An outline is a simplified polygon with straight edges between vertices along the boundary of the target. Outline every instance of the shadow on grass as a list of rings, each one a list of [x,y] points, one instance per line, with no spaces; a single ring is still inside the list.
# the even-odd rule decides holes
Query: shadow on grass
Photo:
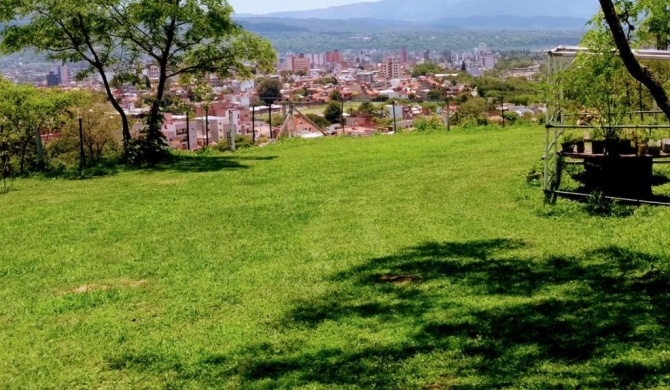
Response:
[[[222,385],[230,378],[238,378],[246,386],[257,388],[283,388],[312,385],[376,388],[472,389],[479,388],[623,388],[662,387],[670,382],[670,276],[665,259],[617,247],[603,247],[577,257],[524,257],[518,255],[528,244],[503,239],[460,243],[427,243],[388,257],[377,258],[333,276],[333,291],[296,303],[277,326],[283,337],[269,341],[250,341],[249,347],[232,355],[204,356],[196,366],[185,368],[176,363],[177,376],[183,380]],[[347,341],[332,335],[334,329],[356,334],[356,328],[364,339]],[[375,337],[391,329],[398,334],[394,338]]]
[[[213,172],[227,170],[249,169],[249,166],[244,162],[253,161],[270,161],[276,159],[276,156],[260,157],[208,155],[199,155],[183,155],[175,156],[171,162],[163,164],[150,168],[146,169],[147,172],[156,171],[198,172]]]
[[[402,342],[345,351],[327,348],[315,353],[268,357],[256,351],[256,360],[243,373],[248,380],[298,375],[302,381],[327,384],[396,387],[411,386],[398,374],[420,356],[432,356],[446,365],[441,375],[421,385],[432,388],[486,388],[538,386],[542,388],[562,388],[577,383],[585,387],[613,388],[660,385],[670,379],[670,357],[667,353],[666,335],[670,334],[670,277],[662,259],[616,247],[606,247],[587,253],[581,258],[550,257],[542,259],[510,257],[507,253],[524,246],[522,242],[503,240],[462,243],[428,243],[396,255],[372,260],[366,264],[336,276],[336,282],[353,285],[317,299],[301,303],[285,318],[296,327],[315,331],[327,323],[359,324],[375,318],[379,325],[420,324],[418,331],[408,331]]]

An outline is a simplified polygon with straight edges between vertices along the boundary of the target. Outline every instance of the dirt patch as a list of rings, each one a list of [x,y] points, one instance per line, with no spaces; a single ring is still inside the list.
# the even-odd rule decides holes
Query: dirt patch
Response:
[[[82,285],[72,289],[63,291],[62,294],[83,294],[94,291],[103,291],[118,288],[139,288],[144,286],[149,283],[145,280],[139,280],[121,279],[119,280],[108,281],[103,283],[94,283]]]
[[[412,275],[394,275],[390,274],[388,275],[383,275],[379,277],[379,281],[381,282],[399,284],[416,283],[420,281],[419,277]]]

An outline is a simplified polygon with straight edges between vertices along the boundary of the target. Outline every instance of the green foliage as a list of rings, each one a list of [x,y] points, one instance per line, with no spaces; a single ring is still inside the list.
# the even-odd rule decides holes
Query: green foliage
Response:
[[[323,129],[328,127],[332,124],[329,121],[322,116],[315,114],[314,114],[309,113],[304,115],[318,126]]]
[[[413,127],[418,131],[424,132],[429,131],[439,131],[446,130],[447,128],[442,119],[438,116],[430,116],[426,117],[422,117],[414,120]]]
[[[669,209],[641,207],[627,218],[591,218],[578,203],[561,199],[554,207],[545,206],[541,189],[526,184],[527,169],[543,154],[544,130],[538,127],[517,127],[505,130],[434,132],[351,139],[292,140],[234,155],[179,153],[174,163],[152,170],[132,170],[94,180],[79,181],[18,179],[0,203],[2,246],[0,253],[0,325],[0,382],[11,388],[267,389],[271,388],[429,389],[433,388],[508,389],[582,388],[605,389],[666,388],[669,376],[668,280],[670,273],[666,236],[670,217]],[[656,188],[660,195],[670,195],[668,184]]]
[[[364,116],[371,116],[377,113],[378,110],[376,108],[373,103],[369,102],[366,101],[361,103],[356,111],[360,114]]]
[[[330,100],[333,101],[337,102],[341,102],[343,101],[343,97],[341,93],[337,90],[335,90],[331,92],[330,96]]]
[[[324,118],[332,124],[341,123],[342,118],[342,114],[341,104],[338,102],[330,102],[324,110]]]
[[[436,101],[437,100],[442,100],[444,97],[444,93],[440,90],[436,89],[432,89],[434,90],[429,91],[427,95],[427,99],[430,100]]]
[[[235,136],[235,145],[236,149],[246,149],[254,146],[253,142],[251,137],[244,136],[239,134]],[[217,144],[216,149],[221,152],[229,151],[231,150],[231,146],[227,140],[224,140]]]
[[[263,116],[262,119],[265,123],[272,123],[273,126],[278,126],[283,124],[285,119],[285,116],[279,113],[276,113],[271,115],[271,119],[266,115]],[[257,120],[259,119],[257,116]]]
[[[0,49],[4,52],[17,52],[30,48],[47,55],[50,60],[87,63],[88,68],[84,73],[97,73],[102,79],[108,98],[122,119],[124,145],[135,149],[126,151],[129,162],[142,163],[155,162],[166,156],[165,141],[162,135],[162,112],[168,79],[186,75],[200,75],[214,73],[223,78],[233,76],[249,79],[256,70],[268,71],[274,67],[275,55],[268,41],[245,31],[232,19],[233,9],[228,3],[215,0],[188,0],[168,2],[150,0],[112,1],[76,0],[19,0],[3,3],[0,15],[0,22],[7,22],[17,18],[24,18],[27,23],[12,25],[3,29]],[[106,76],[111,73],[118,80],[130,80],[141,83],[146,58],[160,70],[142,138],[131,142],[128,118],[111,90],[111,81]]]
[[[412,77],[416,77],[437,74],[445,72],[443,68],[436,64],[431,62],[425,62],[425,63],[414,66],[411,73]]]
[[[471,98],[459,106],[458,111],[454,115],[456,123],[465,120],[476,120],[482,116],[486,112],[487,108],[487,103],[485,99],[481,98]]]
[[[538,83],[526,79],[521,77],[512,77],[504,78],[485,76],[476,79],[475,84],[480,97],[498,99],[503,95],[505,102],[517,104],[526,105],[533,103],[543,102],[546,98]]]
[[[522,118],[515,112],[505,111],[503,114],[503,118],[504,118],[506,123],[509,124],[513,124]]]
[[[316,84],[327,85],[329,84],[336,85],[338,84],[338,80],[335,77],[329,76],[328,77],[324,77],[316,80],[315,81]]]
[[[41,90],[31,86],[14,84],[0,79],[0,124],[4,129],[3,134],[4,156],[7,160],[6,171],[24,174],[37,171],[45,171],[49,169],[49,155],[46,154],[42,139],[43,132],[58,132],[68,119],[68,107],[74,103],[74,94],[64,93],[56,90],[46,89]]]
[[[280,80],[273,78],[263,78],[257,83],[256,90],[260,100],[269,106],[282,98],[281,90],[282,86]]]

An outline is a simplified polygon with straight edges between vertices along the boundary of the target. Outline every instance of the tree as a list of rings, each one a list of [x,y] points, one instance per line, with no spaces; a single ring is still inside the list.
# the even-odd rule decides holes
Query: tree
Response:
[[[46,158],[42,141],[42,129],[52,130],[63,123],[65,110],[70,104],[70,95],[54,90],[40,90],[31,86],[17,85],[4,81],[0,81],[0,121],[4,123],[8,136],[16,146],[16,152],[19,156],[20,174],[26,173],[29,160],[35,163],[38,171],[46,168]],[[34,143],[34,149],[29,148]]]
[[[117,79],[139,83],[146,67],[142,61],[148,58],[151,66],[157,67],[159,74],[145,128],[143,142],[152,146],[140,149],[149,154],[141,157],[151,163],[165,153],[165,140],[161,133],[163,101],[168,80],[183,74],[199,74],[214,73],[224,78],[234,74],[240,77],[250,77],[255,69],[270,70],[276,57],[267,41],[245,31],[232,20],[233,9],[226,1],[213,0],[14,0],[4,3],[0,12],[0,22],[6,22],[18,17],[29,20],[27,24],[10,26],[3,29],[1,46],[4,52],[14,52],[29,48],[46,53],[49,59],[67,62],[86,62],[90,67],[79,76],[96,73],[101,77],[108,98],[122,119],[124,145],[127,149],[130,139],[130,128],[128,118],[113,94],[108,74],[115,74]]]
[[[445,71],[438,64],[427,62],[422,64],[416,65],[412,70],[412,77],[426,76],[432,74],[438,74]]]
[[[281,83],[278,79],[272,78],[263,78],[257,85],[257,92],[260,100],[264,102],[268,106],[269,110],[269,124],[271,133],[272,135],[272,104],[281,99],[282,98],[281,87]]]
[[[333,90],[330,95],[330,100],[332,101],[341,102],[344,100],[342,94],[337,90]]]
[[[330,102],[324,110],[324,118],[333,124],[340,123],[342,115],[342,111],[340,103],[336,102]]]
[[[374,104],[370,103],[372,102],[362,102],[359,106],[357,111],[360,115],[369,117],[373,115],[376,111]]]
[[[304,115],[318,126],[323,129],[329,127],[331,123],[323,117],[315,114],[308,113],[308,114]]]
[[[121,126],[121,119],[108,102],[105,95],[86,91],[72,92],[71,106],[68,110],[70,115],[61,132],[61,137],[51,142],[46,148],[51,159],[56,159],[61,163],[72,164],[85,161],[86,165],[94,165],[102,161],[104,157],[112,156],[116,157],[116,153],[119,149],[119,145],[121,140],[119,130]],[[80,141],[83,145],[85,160],[81,161]],[[81,121],[81,128],[83,137],[80,138],[79,118]]]
[[[260,100],[269,106],[273,104],[282,98],[281,87],[282,87],[281,83],[278,79],[274,78],[264,78],[258,82],[256,89]]]
[[[192,86],[192,90],[194,101],[200,105],[203,109],[205,113],[204,134],[205,132],[205,143],[204,147],[207,148],[209,145],[209,109],[215,97],[212,87],[206,81],[199,77],[198,76]]]
[[[427,97],[428,100],[441,100],[443,97],[443,92],[437,89],[433,89],[428,92]]]
[[[630,74],[647,88],[662,111],[670,120],[670,100],[662,83],[655,74],[637,60],[631,48],[629,40],[635,29],[634,24],[639,21],[639,17],[645,18],[641,24],[646,28],[646,32],[652,34],[656,39],[657,47],[667,48],[668,37],[670,36],[670,14],[667,9],[667,2],[663,0],[639,0],[635,3],[629,1],[617,0],[616,4],[611,0],[600,0],[603,15],[623,63]],[[628,35],[624,28],[622,22],[628,26]]]
[[[118,141],[114,134],[116,133],[121,126],[120,118],[116,114],[108,103],[99,99],[96,95],[89,93],[84,93],[78,98],[77,105],[81,111],[83,137],[83,141],[87,154],[87,161],[94,163],[100,162],[107,151],[117,151]],[[74,134],[74,126],[70,126],[70,132]]]

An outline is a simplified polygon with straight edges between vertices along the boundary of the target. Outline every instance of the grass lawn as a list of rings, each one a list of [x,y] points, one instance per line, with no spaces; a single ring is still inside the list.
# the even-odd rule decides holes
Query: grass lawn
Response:
[[[14,182],[13,191],[0,197],[0,388],[81,389],[252,389],[299,388],[308,389],[653,388],[670,388],[670,208],[639,207],[621,219],[589,216],[582,205],[562,200],[555,206],[544,206],[540,187],[526,183],[526,173],[539,163],[545,133],[539,127],[388,136],[290,141],[238,154],[184,157],[173,166],[81,181],[27,179]],[[670,194],[667,183],[655,190]]]

